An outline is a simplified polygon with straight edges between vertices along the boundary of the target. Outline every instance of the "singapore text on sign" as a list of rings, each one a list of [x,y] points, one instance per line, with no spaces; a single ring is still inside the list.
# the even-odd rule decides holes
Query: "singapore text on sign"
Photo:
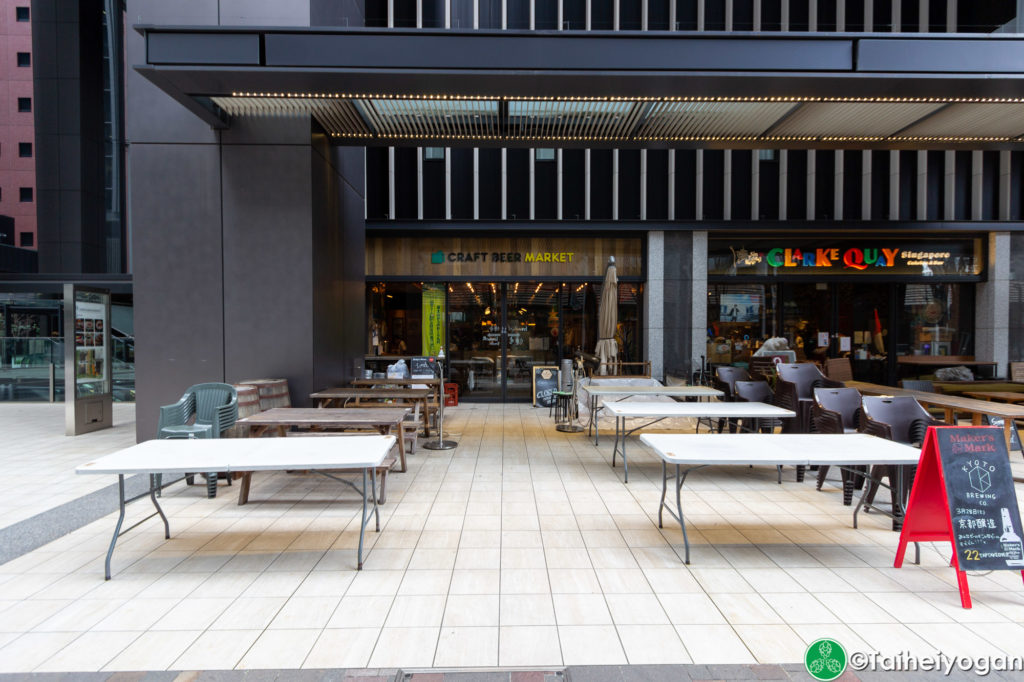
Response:
[[[975,276],[981,273],[982,260],[978,240],[963,240],[927,242],[910,242],[876,239],[872,240],[838,240],[827,243],[800,240],[795,243],[778,240],[717,240],[709,246],[709,274],[814,276],[821,275],[870,275]]]

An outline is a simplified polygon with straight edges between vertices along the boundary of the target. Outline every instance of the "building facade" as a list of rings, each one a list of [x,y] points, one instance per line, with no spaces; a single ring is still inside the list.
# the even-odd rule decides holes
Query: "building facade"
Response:
[[[593,351],[601,279],[610,254],[620,268],[619,340],[626,361],[648,362],[654,375],[689,376],[704,361],[741,362],[764,336],[785,336],[808,359],[850,353],[863,377],[895,381],[899,355],[974,355],[1004,363],[1020,357],[1019,275],[1022,167],[1016,120],[984,86],[1015,70],[984,50],[939,92],[921,59],[885,84],[885,54],[900,40],[934,51],[941,40],[980,40],[997,50],[1016,50],[1016,8],[1012,3],[914,2],[668,2],[586,1],[215,2],[182,4],[127,2],[126,163],[135,293],[140,439],[153,432],[156,410],[191,382],[287,376],[296,402],[313,390],[348,380],[378,356],[428,354],[445,345],[462,390],[486,399],[522,399],[522,369]],[[820,93],[798,67],[818,54],[835,64],[833,80]],[[576,136],[557,127],[600,121],[613,133]],[[575,84],[555,72],[586,45]],[[694,60],[665,75],[641,68],[680,56]],[[725,64],[706,78],[699,64],[711,52]],[[422,71],[403,76],[400,59],[419,60]],[[644,133],[654,125],[675,126],[662,134]],[[1007,86],[1006,105],[1021,97]]]
[[[2,109],[0,121],[0,214],[7,222],[0,227],[0,243],[34,250],[37,245],[36,212],[36,187],[35,144],[33,109],[33,55],[30,0],[4,0],[0,5],[0,86]]]

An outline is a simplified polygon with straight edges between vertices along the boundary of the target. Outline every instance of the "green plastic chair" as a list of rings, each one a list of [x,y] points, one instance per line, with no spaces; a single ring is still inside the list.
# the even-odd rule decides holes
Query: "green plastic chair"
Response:
[[[191,386],[185,392],[181,399],[174,404],[160,407],[157,439],[220,438],[221,434],[236,423],[238,416],[237,391],[232,385],[223,383],[204,383]],[[216,472],[206,473],[208,498],[216,497],[216,484],[218,476]],[[155,484],[158,490],[162,482],[162,474],[155,474]],[[193,485],[194,476],[186,474],[186,484]]]

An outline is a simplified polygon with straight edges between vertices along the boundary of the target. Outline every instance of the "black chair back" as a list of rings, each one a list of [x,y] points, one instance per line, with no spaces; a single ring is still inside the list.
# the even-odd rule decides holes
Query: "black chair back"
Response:
[[[774,395],[772,390],[766,381],[738,381],[735,382],[735,391],[737,400],[748,402],[759,402],[771,404],[773,401]]]
[[[779,379],[795,385],[798,399],[805,400],[813,399],[813,388],[821,386],[825,386],[836,382],[830,382],[813,363],[782,363],[777,366],[777,371]]]
[[[750,376],[747,370],[741,367],[725,366],[716,368],[716,388],[723,391],[726,400],[735,400],[735,383],[738,381],[748,381]]]
[[[858,426],[859,413],[862,404],[861,395],[856,388],[814,388],[814,397],[818,408],[838,415],[841,428],[840,433],[846,430],[855,430]],[[821,430],[821,420],[816,420],[819,432],[833,432],[835,429]]]
[[[864,419],[862,430],[898,442],[914,445],[921,445],[927,426],[940,424],[913,397],[907,396],[889,397],[885,396],[864,396],[862,400]]]

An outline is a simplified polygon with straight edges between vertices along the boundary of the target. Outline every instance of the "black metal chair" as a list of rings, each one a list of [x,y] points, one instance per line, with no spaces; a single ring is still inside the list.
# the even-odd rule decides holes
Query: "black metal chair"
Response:
[[[836,434],[852,433],[857,432],[862,410],[861,394],[855,388],[814,388],[815,401],[812,410],[812,426],[817,433]],[[852,502],[853,490],[862,488],[866,471],[864,467],[848,468],[843,466],[841,473],[843,492],[843,504],[849,506]],[[826,465],[819,467],[816,488],[820,490],[825,480],[830,467]]]
[[[864,396],[862,400],[862,417],[859,427],[862,432],[917,447],[922,444],[928,427],[944,424],[931,416],[914,398],[907,396],[888,397],[882,396]],[[893,530],[901,530],[902,518],[898,512],[905,503],[916,472],[916,466],[903,466],[903,485],[901,490],[897,490],[896,479],[896,467],[888,465],[875,465],[871,471],[871,479],[862,502],[868,505],[872,504],[881,478],[888,478],[893,514]]]
[[[735,381],[735,388],[736,402],[756,402],[770,404],[775,404],[775,398],[774,393],[766,381],[759,380],[755,381]],[[783,420],[776,418],[754,418],[752,429],[747,429],[744,422],[744,430],[750,430],[756,433],[773,433],[777,427],[783,427]],[[802,480],[804,468],[798,465],[797,470],[797,481]],[[778,483],[782,483],[782,465],[777,467],[778,477]]]

